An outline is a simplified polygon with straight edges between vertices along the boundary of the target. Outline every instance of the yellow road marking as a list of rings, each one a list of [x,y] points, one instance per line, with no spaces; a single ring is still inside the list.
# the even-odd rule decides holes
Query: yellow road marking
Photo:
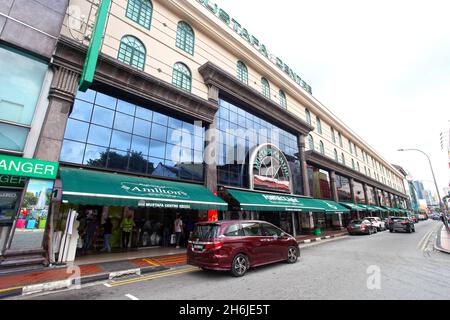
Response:
[[[3,289],[0,289],[0,293],[3,292],[5,292],[14,290],[23,288],[23,286],[19,286],[21,287],[15,287]]]
[[[423,245],[423,243],[431,231],[430,231],[426,233],[419,242],[417,246],[417,248],[420,248],[421,249]]]
[[[175,275],[197,271],[201,270],[197,268],[187,268],[189,269],[185,269],[170,271],[159,273],[149,276],[132,279],[125,280],[116,282],[110,284],[112,287],[125,285],[140,282],[152,280],[156,279]]]
[[[161,266],[161,265],[157,263],[147,259],[143,259],[144,261],[152,265],[157,266]]]

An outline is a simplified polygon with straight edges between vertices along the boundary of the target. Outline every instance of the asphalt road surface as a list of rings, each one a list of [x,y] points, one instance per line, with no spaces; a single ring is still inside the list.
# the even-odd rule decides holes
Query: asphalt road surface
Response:
[[[431,220],[416,224],[416,233],[391,233],[387,231],[368,236],[349,236],[329,241],[302,246],[301,257],[297,263],[292,265],[281,263],[251,270],[242,278],[235,278],[224,272],[207,272],[188,266],[181,266],[162,273],[85,285],[81,289],[69,290],[35,296],[18,297],[14,299],[39,299],[90,300],[96,299],[137,300],[203,299],[208,300],[265,300],[336,299],[450,299],[450,255],[433,250],[436,231],[442,224]]]

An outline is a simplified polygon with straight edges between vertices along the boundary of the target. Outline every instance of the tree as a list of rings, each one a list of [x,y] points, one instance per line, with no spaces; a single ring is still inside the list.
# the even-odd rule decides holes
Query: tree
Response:
[[[38,198],[31,192],[26,192],[25,196],[24,197],[23,206],[27,208],[31,207],[36,205],[38,201]]]

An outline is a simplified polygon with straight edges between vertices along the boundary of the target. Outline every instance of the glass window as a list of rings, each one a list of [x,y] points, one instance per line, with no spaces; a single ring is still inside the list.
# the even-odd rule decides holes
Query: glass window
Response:
[[[8,222],[12,220],[16,217],[18,207],[20,202],[22,191],[13,190],[7,189],[0,189],[0,222]]]
[[[115,149],[124,150],[122,151],[127,151],[130,149],[131,141],[131,134],[126,133],[119,131],[114,130],[113,132],[110,146]]]
[[[314,145],[314,141],[312,136],[310,135],[308,135],[308,143],[309,149],[313,151],[315,150]]]
[[[113,124],[114,116],[115,112],[111,110],[99,106],[95,106],[92,118],[92,123],[111,128]]]
[[[134,118],[131,116],[120,113],[116,113],[115,119],[114,122],[114,129],[115,129],[131,133],[133,130],[133,122]]]
[[[129,115],[134,116],[135,114],[136,109],[135,105],[132,104],[122,100],[118,100],[117,105],[117,111],[128,114]]]
[[[341,133],[338,133],[339,143],[340,147],[343,148],[343,143]]]
[[[153,116],[153,112],[150,110],[145,108],[139,107],[137,107],[136,110],[136,117],[149,121],[152,121]]]
[[[151,131],[151,122],[135,118],[134,126],[133,130],[133,134],[134,134],[146,137],[150,137]]]
[[[286,96],[284,92],[285,91],[280,90],[279,94],[280,102],[280,106],[285,109],[287,109],[287,101]]]
[[[305,111],[306,122],[311,125],[311,115],[309,110],[307,108]]]
[[[337,143],[336,142],[335,132],[333,128],[331,128],[331,134],[333,143]]]
[[[224,236],[229,237],[238,237],[243,236],[243,233],[242,229],[239,224],[233,224],[229,226],[228,227],[226,231],[225,230]]]
[[[338,153],[336,149],[334,149],[335,161],[338,162],[339,162]]]
[[[127,170],[128,166],[128,152],[117,150],[110,149],[108,153],[107,167],[112,169]]]
[[[141,70],[144,70],[145,63],[146,57],[146,51],[145,47],[141,41],[136,38],[132,36],[124,36],[121,40],[118,55],[118,60],[124,63]]]
[[[271,236],[269,237],[277,236],[281,236],[283,232],[282,230],[268,224],[262,224],[263,228],[263,235],[266,236]]]
[[[153,122],[151,133],[151,138],[163,141],[167,141],[166,140],[167,127],[154,123]]]
[[[257,223],[243,223],[242,226],[244,233],[245,236],[263,236],[261,224]]]
[[[242,61],[238,61],[237,64],[237,76],[238,80],[248,85],[248,70],[246,66]]]
[[[70,116],[72,119],[76,119],[88,122],[92,119],[91,118],[93,107],[92,103],[90,103],[80,100],[75,100]]]
[[[136,153],[140,153],[144,156],[147,156],[148,154],[149,147],[150,141],[149,139],[137,136],[133,136],[132,139],[131,151]]]
[[[78,141],[81,142],[86,142],[87,136],[88,135],[89,123],[84,122],[72,119],[68,119],[67,125],[65,133],[65,138]]]
[[[261,80],[262,93],[266,98],[270,99],[270,86],[269,81],[265,78],[263,77]]]
[[[354,171],[355,169],[355,163],[353,158],[352,160],[352,167]]]
[[[320,153],[323,155],[325,155],[325,151],[324,144],[321,140],[320,143]]]
[[[127,17],[144,27],[150,30],[152,14],[153,6],[151,0],[128,0],[128,3],[126,11],[126,17]]]
[[[342,163],[345,165],[346,164],[345,159],[344,153],[341,154],[342,158]]]
[[[339,175],[336,175],[336,186],[337,188],[339,201],[342,201],[353,202],[353,200],[351,196],[350,187],[350,183],[349,179]]]
[[[150,155],[153,157],[165,159],[165,149],[166,145],[164,142],[155,140],[151,140],[150,145],[149,155]]]
[[[108,147],[110,143],[111,133],[111,129],[106,128],[91,124],[89,132],[88,140],[87,142],[91,144]]]
[[[322,134],[322,130],[321,121],[319,117],[316,117],[317,131],[319,134]]]
[[[106,166],[107,156],[107,149],[103,147],[100,147],[92,145],[87,145],[86,148],[84,157],[83,164],[86,165],[94,167],[104,167]]]
[[[183,123],[182,121],[171,117],[169,117],[169,121],[168,125],[170,128],[177,129],[182,129]]]
[[[96,91],[89,89],[85,92],[79,91],[78,90],[76,96],[78,97],[76,98],[87,102],[94,103],[96,94]]]
[[[179,62],[175,64],[173,68],[172,83],[175,86],[186,91],[191,92],[192,82],[192,77],[191,72],[188,67],[184,64]]]
[[[96,97],[95,104],[98,105],[114,110],[116,109],[117,101],[117,99],[113,97],[98,92],[96,95]]]
[[[60,161],[64,162],[77,163],[81,164],[83,160],[83,157],[85,148],[85,144],[68,140],[64,140],[60,156]]]
[[[26,125],[31,125],[37,103],[41,93],[42,84],[46,73],[48,69],[47,63],[39,60],[29,55],[0,44],[0,120]],[[11,150],[21,151],[16,148]]]
[[[177,47],[190,54],[193,55],[194,53],[195,37],[193,29],[186,22],[182,21],[180,21],[177,26],[176,43],[176,47]]]
[[[147,157],[143,156],[141,153],[135,152],[132,151],[130,155],[128,171],[132,172],[141,173],[146,173],[147,171]]]
[[[28,134],[29,133],[29,129],[8,124],[0,123],[0,149],[6,149],[16,151],[23,151]]]

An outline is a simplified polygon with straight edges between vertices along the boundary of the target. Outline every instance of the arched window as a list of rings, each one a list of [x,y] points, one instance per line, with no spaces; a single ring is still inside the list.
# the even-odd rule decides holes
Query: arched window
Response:
[[[311,125],[311,115],[309,110],[307,108],[305,111],[306,122]]]
[[[237,76],[238,80],[248,85],[248,70],[246,66],[243,62],[239,61],[237,63]]]
[[[331,134],[333,143],[336,143],[336,139],[335,132],[333,128],[331,128]]]
[[[360,165],[358,161],[357,164],[357,170],[360,171]]]
[[[283,90],[280,90],[279,95],[280,102],[280,106],[285,109],[287,109],[287,101],[286,96]]]
[[[357,158],[358,156],[358,148],[355,144],[354,148],[355,146],[354,150],[355,148],[355,154]]]
[[[172,84],[179,88],[180,88],[189,92],[191,91],[192,83],[192,77],[191,72],[187,66],[184,64],[179,62],[174,65],[173,69]]]
[[[368,176],[371,177],[371,172],[369,167],[368,172]]]
[[[270,99],[270,86],[269,82],[265,77],[261,78],[261,81],[262,93],[266,98]]]
[[[367,170],[366,166],[364,166],[365,172],[366,177],[367,175]]]
[[[323,155],[325,155],[325,151],[324,144],[321,140],[320,143],[320,153]]]
[[[146,58],[146,50],[142,42],[136,38],[132,36],[124,36],[121,40],[118,55],[118,60],[129,65],[137,68],[144,71],[145,62]]]
[[[349,150],[350,154],[353,154],[352,143],[349,139],[348,141],[349,145]]]
[[[339,143],[341,148],[343,148],[343,143],[341,133],[338,133]]]
[[[353,158],[352,160],[352,167],[354,171],[355,169],[355,164]]]
[[[342,164],[346,165],[344,164],[346,164],[345,159],[344,153],[341,154],[342,160]]]
[[[128,3],[126,11],[126,17],[127,17],[144,27],[150,30],[153,7],[151,0],[128,0]]]
[[[339,160],[338,153],[336,149],[334,149],[335,161],[338,162],[339,162]]]
[[[310,135],[308,135],[308,139],[309,149],[313,151],[314,151],[314,141],[312,136]]]
[[[321,121],[319,117],[317,115],[316,120],[317,126],[317,130],[319,134],[322,134],[322,130]]]
[[[195,37],[194,32],[190,25],[183,21],[180,21],[177,26],[176,43],[176,47],[177,47],[192,55],[194,54]]]

